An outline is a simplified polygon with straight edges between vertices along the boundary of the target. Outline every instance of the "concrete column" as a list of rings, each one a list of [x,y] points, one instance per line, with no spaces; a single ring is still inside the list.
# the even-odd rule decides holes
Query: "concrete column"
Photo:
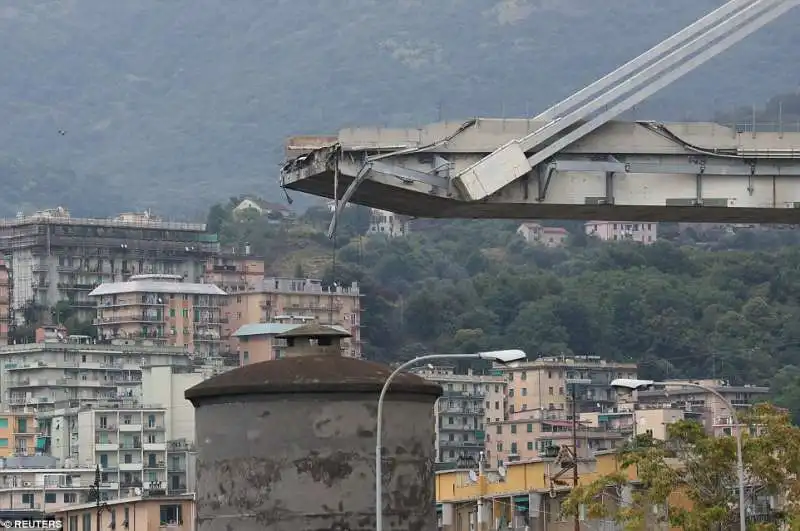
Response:
[[[442,506],[442,531],[460,531],[455,528],[455,512],[453,504],[443,503]]]

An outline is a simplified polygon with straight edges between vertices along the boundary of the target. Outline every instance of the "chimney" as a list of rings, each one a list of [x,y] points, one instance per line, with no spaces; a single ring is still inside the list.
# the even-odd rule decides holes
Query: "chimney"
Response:
[[[275,337],[281,339],[285,339],[287,343],[284,353],[285,358],[308,356],[330,355],[341,356],[342,352],[341,339],[352,336],[340,327],[316,324],[318,323],[300,326]]]

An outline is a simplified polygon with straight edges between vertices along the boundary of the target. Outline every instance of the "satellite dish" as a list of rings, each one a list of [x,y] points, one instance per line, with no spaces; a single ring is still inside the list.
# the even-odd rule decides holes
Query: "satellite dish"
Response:
[[[498,474],[499,474],[501,478],[505,478],[506,476],[507,471],[505,467],[505,466],[499,466],[498,469]]]
[[[478,477],[477,473],[473,470],[469,470],[469,480],[472,482],[476,482],[478,481]]]

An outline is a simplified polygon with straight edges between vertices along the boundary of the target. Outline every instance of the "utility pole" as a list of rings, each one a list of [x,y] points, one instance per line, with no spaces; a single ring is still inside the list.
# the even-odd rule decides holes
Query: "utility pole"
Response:
[[[571,409],[572,421],[572,445],[573,461],[572,465],[573,469],[573,490],[577,487],[579,482],[578,459],[577,445],[578,439],[577,431],[578,423],[578,411],[577,402],[579,385],[588,385],[592,381],[588,379],[579,379],[567,379],[565,383],[571,387],[571,395],[572,405]],[[580,505],[575,507],[574,522],[574,531],[580,531]]]
[[[95,503],[96,515],[95,513],[96,521],[96,530],[99,531],[101,528],[101,513],[105,510],[110,510],[105,502],[102,501],[100,488],[101,484],[101,474],[99,465],[97,465],[95,472],[95,480],[93,484],[89,486],[89,501],[94,501]]]

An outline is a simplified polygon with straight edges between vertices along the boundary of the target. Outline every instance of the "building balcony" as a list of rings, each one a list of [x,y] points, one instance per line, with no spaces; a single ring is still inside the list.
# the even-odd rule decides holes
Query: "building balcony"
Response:
[[[171,462],[168,466],[168,472],[178,474],[186,472],[186,463],[182,462],[175,463]]]
[[[143,464],[143,469],[148,470],[160,469],[164,469],[165,465],[164,461],[156,461],[152,462],[148,461]]]
[[[141,432],[143,429],[143,424],[119,424],[119,432]]]
[[[144,451],[153,451],[166,452],[166,442],[158,442],[150,443],[146,442],[142,445]]]
[[[143,471],[143,464],[140,460],[139,462],[119,463],[119,470],[124,472],[127,471]]]
[[[101,443],[97,442],[99,443],[95,443],[95,452],[103,452],[116,451],[120,448],[120,444],[115,442],[105,442]]]
[[[165,322],[167,320],[163,314],[160,316],[154,315],[150,316],[144,315],[133,315],[111,316],[104,316],[93,319],[93,324],[97,326],[101,326],[126,323],[160,324]]]
[[[156,424],[145,424],[142,428],[146,431],[162,431],[166,430],[164,425],[159,423],[154,423]]]

